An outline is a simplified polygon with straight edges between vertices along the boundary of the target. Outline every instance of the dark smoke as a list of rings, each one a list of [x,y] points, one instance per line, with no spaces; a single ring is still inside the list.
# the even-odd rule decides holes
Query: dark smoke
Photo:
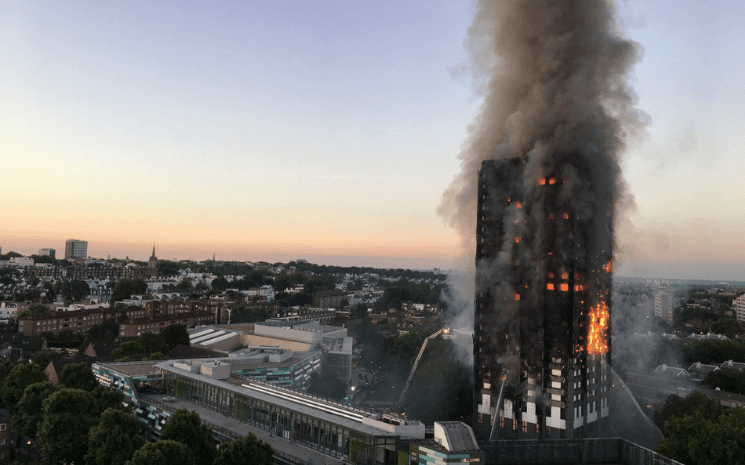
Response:
[[[473,270],[475,251],[478,172],[483,160],[522,157],[527,161],[521,175],[526,197],[531,197],[544,170],[562,165],[556,154],[580,154],[581,159],[561,174],[572,184],[564,191],[572,194],[564,201],[590,221],[609,215],[613,218],[634,204],[621,173],[620,160],[628,139],[642,131],[647,116],[634,108],[636,97],[628,82],[632,67],[641,57],[641,49],[638,44],[621,36],[615,5],[612,1],[590,0],[571,0],[505,1],[478,0],[466,44],[472,59],[471,69],[479,92],[485,96],[479,114],[468,130],[469,136],[460,155],[461,171],[444,194],[439,212],[460,234],[463,245],[465,270]],[[465,287],[460,294],[471,303],[474,295],[472,288]],[[598,227],[593,234],[614,235],[612,228]],[[603,237],[593,241],[597,243],[614,243],[614,237]],[[498,258],[490,274],[499,275],[501,271]],[[521,212],[520,215],[542,214],[544,212]],[[618,219],[603,224],[619,224]],[[518,231],[507,236],[520,236]]]

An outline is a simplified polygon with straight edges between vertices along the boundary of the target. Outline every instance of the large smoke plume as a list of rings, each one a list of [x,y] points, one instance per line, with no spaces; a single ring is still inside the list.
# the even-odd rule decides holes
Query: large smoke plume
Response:
[[[602,215],[616,216],[633,204],[621,173],[620,160],[628,139],[643,128],[647,116],[634,108],[636,97],[628,82],[632,67],[640,58],[641,50],[638,44],[622,37],[614,2],[598,0],[506,0],[502,1],[476,0],[474,21],[468,31],[467,47],[472,59],[471,72],[484,98],[478,117],[469,127],[469,136],[460,155],[461,171],[444,194],[439,212],[460,234],[464,251],[463,262],[472,277],[475,251],[478,172],[484,160],[523,157],[527,160],[522,176],[526,194],[530,197],[542,170],[558,166],[557,154],[581,154],[581,167],[575,166],[577,185],[571,188],[573,211],[587,212],[585,218]],[[472,285],[473,281],[461,280],[459,294],[472,308],[473,288],[463,288],[463,284]],[[597,234],[613,234],[612,230],[598,228]]]

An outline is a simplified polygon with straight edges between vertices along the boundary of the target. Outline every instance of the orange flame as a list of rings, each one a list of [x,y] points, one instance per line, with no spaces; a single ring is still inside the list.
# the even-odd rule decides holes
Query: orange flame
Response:
[[[611,273],[612,269],[612,261],[608,261],[607,264],[604,265],[603,268],[607,273]]]
[[[590,324],[588,332],[587,354],[602,354],[608,352],[607,341],[610,315],[607,306],[605,302],[600,302],[595,307],[591,307],[589,315]]]

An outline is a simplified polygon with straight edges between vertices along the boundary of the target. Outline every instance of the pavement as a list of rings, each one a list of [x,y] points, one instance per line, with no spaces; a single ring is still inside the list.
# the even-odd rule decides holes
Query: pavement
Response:
[[[166,403],[162,402],[163,395],[140,394],[141,398],[146,402],[154,400],[153,405],[162,406],[172,411],[183,408],[198,413],[203,422],[214,424],[242,437],[252,433],[259,439],[269,444],[276,450],[300,460],[308,464],[323,465],[340,465],[348,463],[311,449],[297,443],[272,434],[268,432],[202,407],[182,399],[175,399]]]

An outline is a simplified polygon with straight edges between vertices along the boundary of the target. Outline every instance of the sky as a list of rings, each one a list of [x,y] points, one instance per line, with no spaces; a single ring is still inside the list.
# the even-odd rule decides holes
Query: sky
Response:
[[[0,248],[30,254],[49,246],[63,253],[66,238],[88,240],[90,256],[146,259],[155,245],[158,258],[248,260],[286,261],[301,258],[328,264],[413,268],[450,267],[463,252],[458,236],[436,213],[442,194],[459,170],[458,154],[481,102],[468,72],[469,58],[463,46],[474,9],[469,2],[408,1],[148,2],[48,2],[11,0],[0,3],[0,167],[3,173],[0,200]],[[619,224],[618,275],[674,278],[745,279],[745,229],[743,173],[745,47],[741,39],[745,8],[739,1],[619,1],[623,33],[643,46],[644,54],[631,80],[650,122],[644,137],[631,141],[622,166],[636,205]]]

